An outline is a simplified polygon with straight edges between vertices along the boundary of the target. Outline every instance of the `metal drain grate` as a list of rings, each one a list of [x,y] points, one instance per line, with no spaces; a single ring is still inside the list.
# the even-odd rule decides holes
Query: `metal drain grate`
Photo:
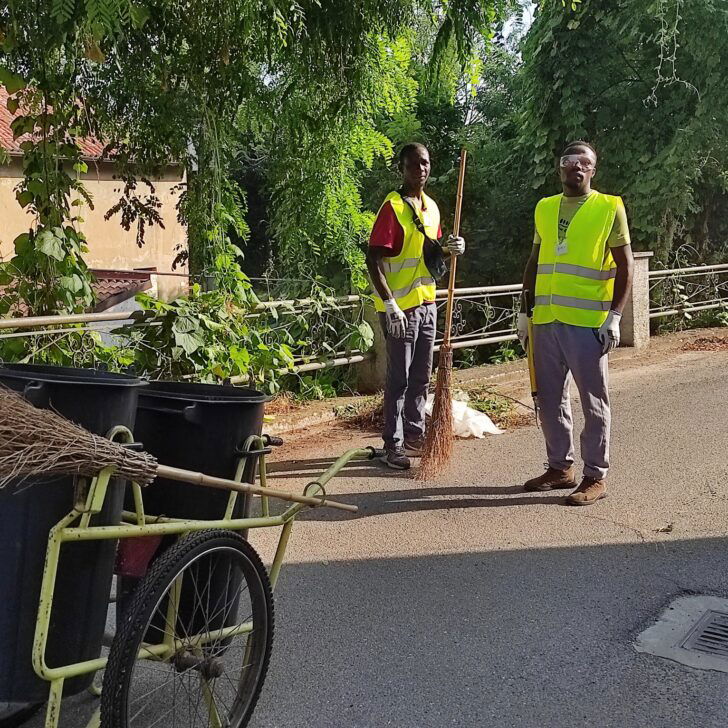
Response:
[[[728,658],[728,613],[710,610],[705,613],[681,644],[683,648],[715,656]]]

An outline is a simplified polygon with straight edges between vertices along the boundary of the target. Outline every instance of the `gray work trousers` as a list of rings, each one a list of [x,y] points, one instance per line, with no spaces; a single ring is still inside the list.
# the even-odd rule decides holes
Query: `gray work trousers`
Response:
[[[556,323],[538,324],[533,327],[534,359],[539,403],[541,414],[540,419],[546,442],[548,462],[551,467],[564,470],[574,464],[573,424],[569,391],[572,377],[579,391],[585,423],[580,442],[585,476],[601,479],[606,477],[609,465],[609,446],[611,415],[608,388],[608,356],[602,355],[595,329]]]
[[[387,333],[385,314],[380,313],[380,322],[385,334],[387,353],[387,374],[384,395],[384,424],[383,437],[385,448],[400,446],[404,440],[416,440],[425,434],[425,407],[431,373],[436,329],[437,309],[435,303],[425,303],[405,311],[408,325],[405,338],[394,338]]]

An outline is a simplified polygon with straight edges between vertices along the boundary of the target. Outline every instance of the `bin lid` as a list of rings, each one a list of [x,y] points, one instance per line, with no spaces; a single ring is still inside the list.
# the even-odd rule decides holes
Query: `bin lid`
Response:
[[[138,377],[98,369],[26,364],[14,364],[0,362],[0,379],[13,379],[27,381],[39,381],[43,382],[86,385],[127,387],[136,386],[143,386],[147,383]]]
[[[270,397],[256,390],[228,385],[223,385],[167,381],[151,381],[139,395],[147,398],[170,399],[209,404],[222,404],[263,403],[269,401]]]

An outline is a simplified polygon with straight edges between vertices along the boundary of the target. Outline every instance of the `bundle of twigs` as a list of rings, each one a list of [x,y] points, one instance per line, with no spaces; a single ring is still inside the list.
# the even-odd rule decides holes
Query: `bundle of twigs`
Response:
[[[0,384],[0,488],[29,476],[56,474],[79,475],[94,477],[103,469],[113,466],[116,476],[147,486],[157,477],[213,488],[263,495],[313,506],[327,506],[356,513],[358,507],[329,500],[323,497],[308,496],[279,491],[271,488],[246,484],[160,464],[149,454],[131,450],[90,432],[49,409],[38,409],[17,393]]]
[[[71,474],[93,477],[103,468],[114,466],[117,476],[146,485],[157,476],[157,462],[150,454],[126,449],[103,437],[90,433],[52,410],[36,408],[17,393],[0,384],[0,488],[10,482],[36,475],[59,474]]]

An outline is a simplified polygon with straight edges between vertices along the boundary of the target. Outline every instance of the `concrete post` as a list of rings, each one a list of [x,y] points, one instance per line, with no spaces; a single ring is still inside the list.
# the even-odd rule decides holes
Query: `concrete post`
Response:
[[[653,252],[634,252],[635,265],[632,289],[623,313],[620,325],[621,337],[621,345],[642,348],[648,346],[650,337],[649,300],[649,263]]]
[[[374,331],[374,345],[370,351],[372,358],[357,365],[357,388],[362,393],[375,393],[384,389],[386,379],[387,359],[385,338],[379,320],[377,313],[372,305],[364,305],[364,320],[368,322]]]

